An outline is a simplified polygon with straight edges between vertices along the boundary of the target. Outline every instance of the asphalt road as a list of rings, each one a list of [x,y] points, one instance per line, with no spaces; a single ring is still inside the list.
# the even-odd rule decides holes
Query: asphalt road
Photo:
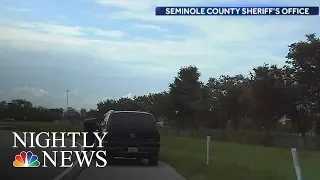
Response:
[[[26,180],[32,180],[36,179],[45,180],[52,180],[61,173],[67,169],[65,168],[54,167],[50,162],[47,162],[47,168],[41,167],[43,162],[43,155],[42,151],[46,151],[54,158],[52,151],[57,150],[80,150],[80,147],[75,148],[71,148],[71,141],[66,140],[65,143],[68,148],[48,148],[44,149],[38,148],[26,149],[22,146],[16,148],[12,148],[13,144],[13,135],[11,131],[0,130],[0,180],[13,180],[22,178]],[[34,154],[38,155],[38,159],[40,162],[40,167],[36,168],[17,168],[13,167],[13,163],[15,156],[22,151],[28,151],[28,150],[32,151]],[[45,143],[45,137],[41,137],[41,143]],[[61,156],[58,152],[57,159],[61,159]],[[72,161],[76,160],[75,156],[72,156]],[[56,164],[58,165],[61,164],[61,161]]]
[[[88,180],[92,179],[97,180],[104,180],[108,179],[113,180],[186,180],[176,172],[172,167],[165,163],[161,162],[156,166],[148,166],[146,161],[126,160],[117,160],[103,168],[97,168],[92,166],[83,170],[80,175],[75,180]]]

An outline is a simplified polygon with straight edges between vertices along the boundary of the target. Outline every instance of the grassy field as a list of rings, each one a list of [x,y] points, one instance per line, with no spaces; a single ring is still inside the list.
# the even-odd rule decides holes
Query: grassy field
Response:
[[[260,146],[237,144],[233,143],[213,142],[210,143],[210,159],[209,166],[205,166],[206,160],[206,141],[204,140],[176,137],[162,137],[161,159],[169,163],[183,176],[190,180],[211,180],[213,179],[224,180],[296,180],[294,168],[292,160],[290,149],[268,148]],[[303,180],[315,180],[320,179],[320,153],[316,152],[300,151],[299,155],[303,176]]]
[[[33,123],[15,124],[13,127],[13,131],[18,131],[35,132],[39,132],[43,131],[50,132],[58,132],[63,131],[72,132],[76,132],[83,131],[83,126],[78,125],[64,124],[49,123],[39,122],[31,122]]]
[[[210,159],[209,166],[205,165],[206,161],[206,140],[177,137],[167,136],[162,136],[161,145],[161,150],[160,159],[170,164],[183,176],[188,180],[210,180],[214,179],[221,180],[292,180],[296,179],[290,149],[276,148],[269,148],[261,146],[250,145],[213,141],[210,144]],[[320,179],[320,152],[304,151],[298,150],[302,171],[303,180],[316,180]],[[34,131],[38,132],[43,131],[83,131],[82,126],[72,125],[65,125],[49,123],[32,123],[28,124],[16,124],[13,130],[20,131]]]

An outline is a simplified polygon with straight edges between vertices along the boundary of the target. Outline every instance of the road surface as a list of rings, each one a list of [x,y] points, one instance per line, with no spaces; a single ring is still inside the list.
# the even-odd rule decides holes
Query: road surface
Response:
[[[64,168],[55,167],[48,162],[47,163],[47,168],[40,167],[36,168],[17,168],[13,167],[13,162],[16,154],[20,153],[22,151],[26,151],[30,150],[37,155],[40,162],[40,166],[42,166],[43,160],[43,155],[42,151],[47,151],[53,158],[53,152],[51,151],[58,150],[81,150],[80,146],[76,148],[71,148],[71,141],[67,140],[65,142],[67,148],[50,148],[42,149],[40,148],[26,149],[22,146],[16,148],[12,148],[13,144],[13,135],[11,131],[0,130],[0,180],[12,180],[19,179],[32,180],[36,179],[45,180],[52,180],[61,173],[67,169]],[[41,143],[45,143],[45,136],[40,139]],[[58,153],[57,159],[60,159],[61,155]],[[75,156],[73,156],[71,161],[75,161]],[[58,162],[57,165],[58,166],[61,162]]]
[[[161,162],[156,166],[148,166],[146,162],[144,161],[139,162],[134,160],[117,160],[113,163],[103,168],[90,167],[83,170],[80,175],[75,180],[88,180],[92,179],[97,180],[104,180],[108,179],[113,180],[186,180],[178,174],[172,167],[165,163]]]

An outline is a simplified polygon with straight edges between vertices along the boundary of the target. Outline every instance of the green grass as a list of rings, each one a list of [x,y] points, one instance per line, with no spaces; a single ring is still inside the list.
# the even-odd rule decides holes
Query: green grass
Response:
[[[178,172],[189,180],[210,180],[214,179],[223,180],[292,180],[296,179],[290,149],[268,148],[260,146],[246,145],[233,143],[215,142],[210,142],[210,159],[209,166],[206,166],[206,141],[204,140],[176,137],[162,137],[160,158],[175,167]],[[320,179],[320,153],[304,151],[299,151],[299,155],[303,176],[303,180],[316,180]]]

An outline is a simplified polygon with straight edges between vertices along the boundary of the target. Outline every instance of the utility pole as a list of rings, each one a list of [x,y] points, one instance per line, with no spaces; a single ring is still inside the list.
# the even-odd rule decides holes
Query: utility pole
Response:
[[[67,94],[66,95],[66,110],[65,115],[67,121],[68,119],[68,94],[69,90],[66,90]]]
[[[69,90],[67,90],[66,102],[67,104],[66,103],[67,106],[67,110],[68,108],[68,94]]]

